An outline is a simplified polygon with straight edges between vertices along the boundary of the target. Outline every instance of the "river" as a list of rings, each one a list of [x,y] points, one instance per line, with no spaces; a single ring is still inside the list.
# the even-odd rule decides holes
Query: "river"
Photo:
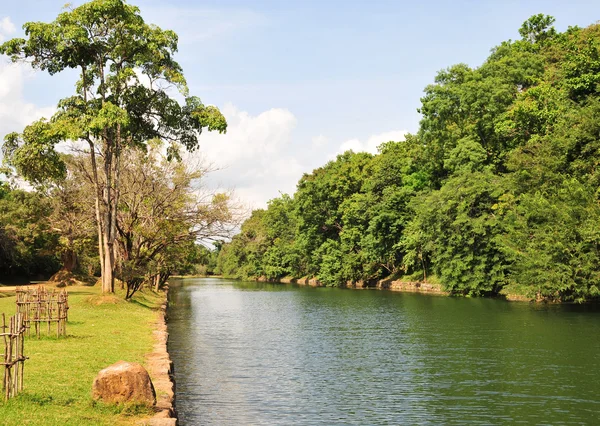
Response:
[[[600,310],[596,306],[540,305],[485,299],[454,298],[373,290],[350,290],[205,278],[172,281],[169,312],[169,350],[175,366],[177,412],[182,425],[282,425],[489,424],[600,424]]]

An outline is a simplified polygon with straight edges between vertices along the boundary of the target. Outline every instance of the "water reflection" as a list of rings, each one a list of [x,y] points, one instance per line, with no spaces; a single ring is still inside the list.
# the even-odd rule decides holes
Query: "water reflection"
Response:
[[[596,423],[600,410],[598,309],[573,306],[535,306],[480,299],[458,299],[376,291],[358,291],[262,283],[244,283],[213,279],[183,280],[173,286],[169,316],[170,351],[175,364],[177,387],[177,405],[181,424],[462,424],[533,423],[561,424]]]

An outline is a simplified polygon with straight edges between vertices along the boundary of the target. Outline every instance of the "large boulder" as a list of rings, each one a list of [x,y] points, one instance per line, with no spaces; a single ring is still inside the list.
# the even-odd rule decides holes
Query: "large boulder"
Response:
[[[156,395],[155,390],[149,375],[145,368],[141,365],[137,363],[131,363],[123,361],[118,362],[100,371],[94,380],[92,388],[92,395],[94,399],[103,401],[109,403],[139,403],[153,406],[156,402]]]

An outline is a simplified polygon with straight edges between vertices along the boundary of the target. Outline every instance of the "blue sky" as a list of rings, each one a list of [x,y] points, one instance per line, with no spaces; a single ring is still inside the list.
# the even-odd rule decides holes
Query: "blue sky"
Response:
[[[544,13],[556,16],[556,28],[561,31],[572,25],[587,26],[600,19],[600,1],[432,1],[428,2],[327,0],[232,1],[131,0],[141,8],[145,20],[176,31],[180,38],[179,60],[183,67],[192,93],[221,108],[229,119],[230,127],[227,136],[204,135],[201,146],[204,157],[223,169],[212,173],[207,181],[209,185],[235,188],[239,196],[252,206],[261,206],[280,192],[292,192],[299,177],[324,163],[346,148],[369,150],[389,138],[400,139],[405,131],[416,132],[419,120],[417,110],[424,86],[432,82],[437,71],[459,62],[475,67],[484,61],[492,47],[505,40],[518,38],[518,28],[531,14]],[[18,130],[30,120],[51,112],[57,100],[72,93],[74,77],[70,72],[51,77],[23,69],[10,68],[5,58],[0,58],[0,136],[9,131]],[[0,8],[0,37],[19,36],[23,22],[53,20],[66,0],[2,0]]]

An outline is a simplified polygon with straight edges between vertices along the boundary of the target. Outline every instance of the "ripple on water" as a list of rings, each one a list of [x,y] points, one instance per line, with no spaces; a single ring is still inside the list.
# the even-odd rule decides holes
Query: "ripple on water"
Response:
[[[553,307],[543,308],[490,300],[456,299],[376,291],[356,291],[271,284],[251,284],[212,279],[184,280],[172,288],[169,318],[169,350],[175,363],[178,414],[182,425],[208,424],[330,425],[341,424],[595,424],[600,416],[600,340],[598,329],[600,314],[597,310]]]

